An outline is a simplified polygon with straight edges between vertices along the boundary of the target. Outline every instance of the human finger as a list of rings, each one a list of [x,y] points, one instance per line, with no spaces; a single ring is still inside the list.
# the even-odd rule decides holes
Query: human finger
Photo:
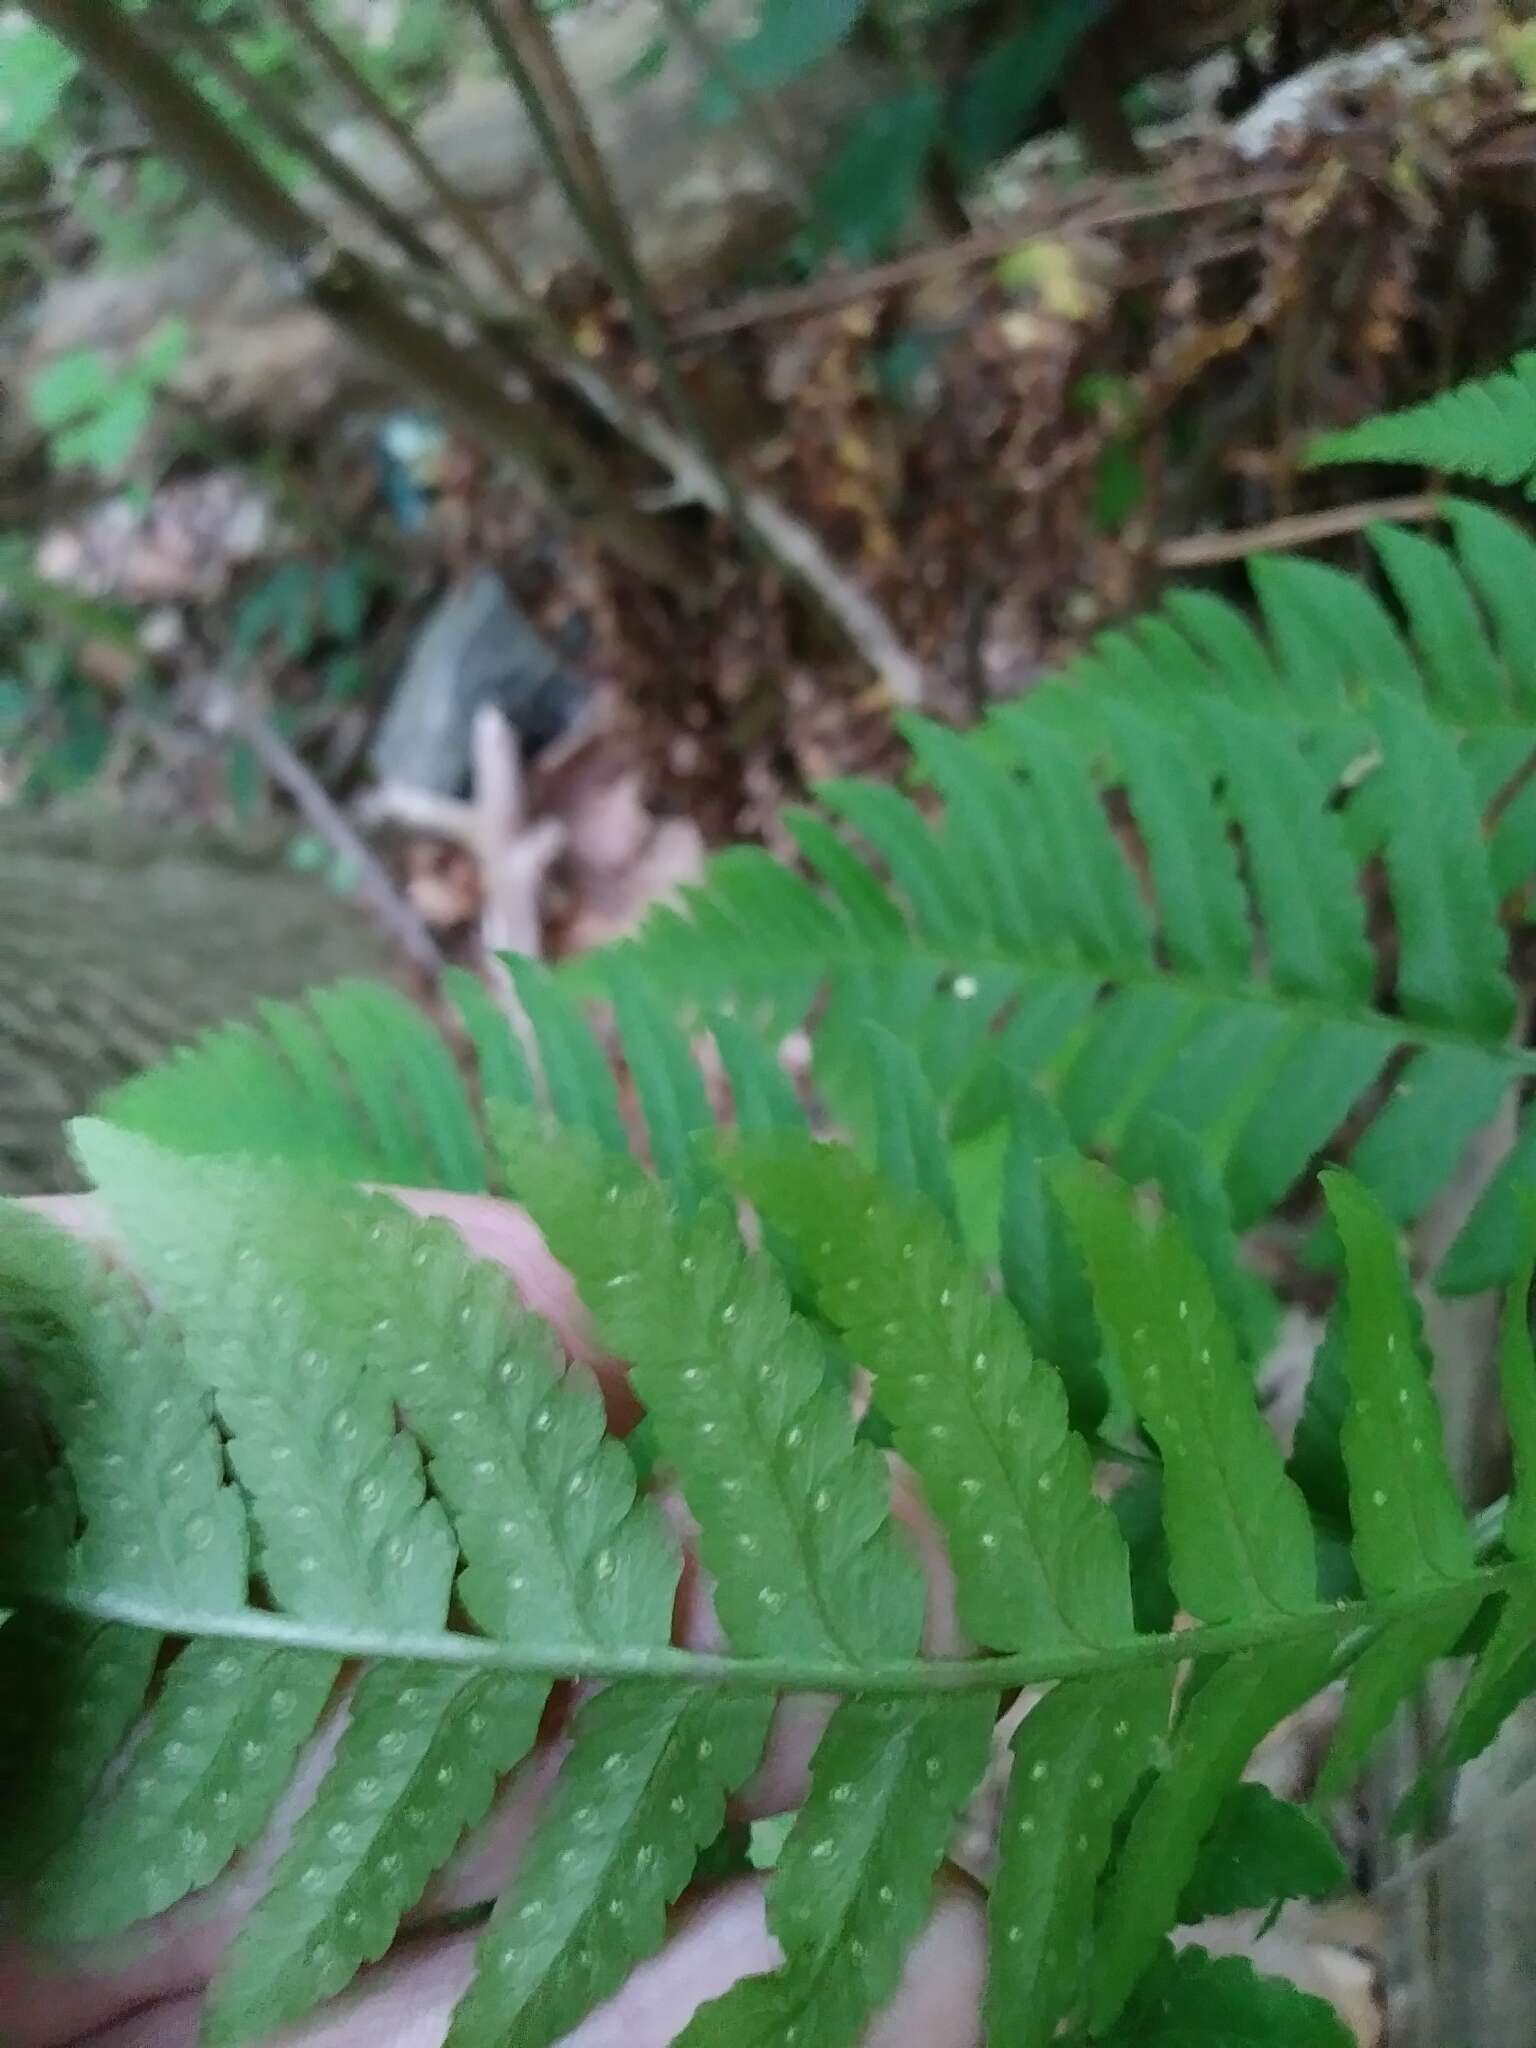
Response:
[[[721,1995],[743,1977],[771,1972],[783,1958],[766,1922],[764,1881],[750,1878],[732,1883],[683,1910],[661,1952],[635,1969],[620,1992],[567,2035],[559,2048],[670,2048],[702,2005]],[[477,1937],[472,1934],[406,1946],[363,1976],[324,2012],[261,2043],[261,2048],[396,2048],[443,2048],[452,2013],[472,1974]],[[929,1923],[910,1953],[896,1994],[865,2036],[865,2048],[978,2048],[985,1953],[985,1916],[978,1895],[956,1881],[942,1883]],[[202,2001],[194,1998],[123,2023],[98,2039],[92,2048],[196,2048]]]

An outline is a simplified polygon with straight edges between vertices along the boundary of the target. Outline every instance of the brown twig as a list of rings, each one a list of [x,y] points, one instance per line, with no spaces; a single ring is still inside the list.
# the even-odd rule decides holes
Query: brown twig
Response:
[[[969,235],[939,243],[877,265],[835,272],[806,285],[748,293],[729,305],[685,316],[674,324],[677,339],[691,344],[770,322],[803,318],[875,297],[1001,256],[1023,241],[1045,234],[1090,232],[1155,223],[1228,206],[1240,207],[1297,195],[1309,188],[1317,173],[1316,164],[1291,170],[1262,167],[1245,171],[1225,169],[1178,188],[1163,189],[1147,177],[1102,179],[1067,195],[1050,197]],[[1472,137],[1459,154],[1463,170],[1494,170],[1529,166],[1536,155],[1536,127],[1527,121],[1513,136],[1502,131]],[[1375,129],[1362,132],[1362,141],[1378,144],[1391,138]]]
[[[745,510],[738,485],[682,379],[675,357],[673,340],[637,252],[627,220],[579,94],[538,0],[467,0],[533,125],[550,168],[615,293],[627,307],[637,338],[654,371],[672,420],[716,477],[723,508],[750,550],[762,552],[762,541]]]
[[[435,982],[446,964],[424,921],[400,893],[384,865],[362,839],[312,772],[267,721],[245,704],[234,690],[220,685],[210,693],[203,720],[210,732],[234,735],[249,746],[272,781],[285,792],[310,827],[355,874],[358,895],[408,959]]]
[[[1444,517],[1444,501],[1427,493],[1368,501],[1284,517],[1237,531],[1185,536],[1161,543],[1155,552],[1158,565],[1166,570],[1219,565],[1254,554],[1290,549],[1357,532],[1376,522],[1429,523]]]
[[[834,273],[808,285],[748,294],[729,306],[690,315],[677,323],[677,336],[688,341],[708,339],[766,322],[802,318],[904,288],[950,271],[997,258],[1031,237],[1054,232],[1085,232],[1164,220],[1224,206],[1249,204],[1302,191],[1310,180],[1307,173],[1268,170],[1240,176],[1227,175],[1189,190],[1148,192],[1146,179],[1103,180],[1091,197],[1054,198],[968,236],[927,247],[879,265]]]
[[[309,0],[268,0],[363,117],[377,126],[437,201],[445,217],[485,261],[513,304],[524,313],[540,318],[543,309],[523,275],[473,207],[420,144],[407,123],[399,117],[317,19]]]

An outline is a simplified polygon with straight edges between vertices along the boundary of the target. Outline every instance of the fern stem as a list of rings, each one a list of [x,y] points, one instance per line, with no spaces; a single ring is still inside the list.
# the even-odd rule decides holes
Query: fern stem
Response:
[[[910,1696],[981,1690],[1001,1691],[1308,1642],[1322,1636],[1346,1637],[1457,1608],[1475,1586],[1485,1598],[1530,1581],[1529,1561],[1499,1565],[1436,1587],[1257,1620],[1197,1626],[1178,1633],[1135,1637],[1103,1648],[950,1660],[908,1660],[860,1665],[805,1657],[745,1659],[665,1648],[514,1644],[450,1631],[408,1635],[303,1622],[285,1614],[257,1610],[211,1614],[85,1591],[0,1584],[0,1607],[35,1606],[175,1637],[263,1643],[354,1659],[409,1661],[587,1681],[617,1680],[708,1685],[736,1690]]]

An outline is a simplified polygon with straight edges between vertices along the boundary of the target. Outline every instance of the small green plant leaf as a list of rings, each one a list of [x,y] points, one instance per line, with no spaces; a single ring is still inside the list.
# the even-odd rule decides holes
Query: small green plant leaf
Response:
[[[358,1684],[334,1759],[259,1903],[239,1931],[210,1992],[203,2036],[211,2048],[228,2048],[278,2029],[345,1987],[361,1964],[381,1956],[393,1941],[399,1922],[461,1838],[487,1811],[498,1777],[522,1759],[535,1739],[548,1687],[498,1674],[385,1664],[367,1671]]]
[[[1260,1783],[1243,1783],[1227,1795],[1179,1902],[1179,1921],[1187,1923],[1244,1911],[1262,1910],[1286,1899],[1324,1900],[1347,1888],[1349,1871],[1330,1834],[1311,1811],[1278,1798]]]
[[[927,1498],[949,1532],[958,1579],[961,1615],[977,1639],[996,1647],[1117,1641],[1131,1632],[1126,1556],[1109,1509],[1092,1495],[1087,1450],[1069,1429],[1062,1382],[1032,1356],[1015,1313],[978,1280],[930,1203],[900,1198],[846,1151],[827,1146],[744,1150],[737,1178],[766,1221],[794,1245],[813,1280],[819,1303],[875,1380],[876,1401],[894,1426],[896,1446],[922,1477]]]
[[[476,1976],[455,2014],[444,2048],[547,2048],[575,2027],[595,2003],[617,1990],[633,1967],[661,1946],[667,1907],[689,1881],[698,1854],[720,1831],[726,1795],[750,1777],[760,1757],[773,1707],[772,1697],[648,1685],[612,1685],[581,1710],[576,1741],[514,1881],[498,1902],[477,1952]]]
[[[1367,1645],[1351,1669],[1343,1705],[1316,1789],[1317,1799],[1325,1801],[1348,1794],[1378,1737],[1388,1728],[1399,1707],[1417,1689],[1430,1665],[1454,1646],[1481,1605],[1481,1593],[1472,1586],[1462,1600],[1449,1602],[1432,1612],[1388,1625]]]
[[[631,1150],[611,1067],[576,1001],[536,962],[508,956],[505,962],[536,1043],[550,1103],[560,1122],[574,1130],[591,1130],[606,1149],[625,1155]]]
[[[852,33],[864,11],[866,0],[763,0],[753,33],[729,48],[730,73],[747,88],[768,92],[788,83],[832,54]],[[699,118],[711,122],[727,120],[738,111],[736,97],[725,83],[712,81],[700,97]]]
[[[1214,1957],[1196,1946],[1178,1950],[1166,1949],[1122,2020],[1103,2040],[1103,2048],[1352,2048],[1355,2037],[1331,2006],[1283,1979],[1261,1975],[1245,1957]]]
[[[991,1894],[992,1963],[987,1996],[987,2018],[992,2037],[1044,2043],[1055,2037],[1060,2021],[1082,2013],[1091,1965],[1094,1900],[1110,1852],[1115,1827],[1168,1731],[1171,1677],[1156,1670],[1061,1684],[1028,1712],[1014,1739],[1012,1775],[999,1833],[1000,1863]]]
[[[853,261],[871,261],[887,252],[905,229],[921,194],[923,173],[940,132],[944,102],[936,89],[923,83],[870,104],[849,124],[838,147],[815,180],[813,216],[798,245],[806,255],[822,255],[833,245]]]
[[[1507,943],[1499,919],[1479,813],[1466,768],[1450,734],[1394,692],[1379,692],[1373,707],[1382,745],[1381,782],[1390,799],[1390,822],[1384,851],[1401,942],[1397,994],[1406,1015],[1415,1021],[1467,1030],[1497,1041],[1509,1029],[1516,998],[1507,974]]]
[[[699,1136],[714,1129],[714,1119],[698,1067],[685,1039],[638,973],[626,970],[621,957],[609,972],[616,1018],[625,1056],[644,1115],[654,1169],[671,1187],[680,1206],[690,1211],[714,1183],[705,1157],[698,1149]]]

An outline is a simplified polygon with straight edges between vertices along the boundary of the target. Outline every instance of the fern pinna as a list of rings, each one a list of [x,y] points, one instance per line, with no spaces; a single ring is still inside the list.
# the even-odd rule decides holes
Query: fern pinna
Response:
[[[448,1228],[291,1166],[183,1158],[107,1123],[81,1127],[79,1147],[154,1303],[30,1215],[7,1212],[0,1241],[13,1431],[0,1596],[19,1610],[0,1635],[13,1674],[46,1646],[81,1692],[12,1756],[6,1853],[37,1939],[65,1943],[111,1934],[207,1885],[264,1827],[351,1659],[328,1766],[208,1995],[206,2038],[237,2043],[300,2015],[376,1957],[537,1734],[553,1683],[592,1680],[537,1830],[485,1923],[450,2043],[555,2043],[662,1941],[666,1915],[761,1757],[775,1701],[785,1690],[837,1697],[767,1895],[783,1963],[698,2011],[684,2041],[854,2043],[894,1989],[960,1814],[984,1771],[1001,1703],[1023,1686],[1051,1687],[1018,1725],[991,1904],[991,2038],[1142,2043],[1211,2037],[1342,2044],[1332,2011],[1291,1988],[1167,1939],[1178,1925],[1340,1877],[1317,1823],[1239,1781],[1267,1729],[1334,1677],[1349,1676],[1346,1774],[1401,1698],[1486,1606],[1495,1617],[1447,1742],[1447,1763],[1489,1739],[1516,1699],[1536,1585],[1527,1473],[1536,1385],[1521,1288],[1511,1295],[1504,1372],[1521,1473],[1497,1543],[1477,1543],[1453,1493],[1391,1222],[1359,1183],[1338,1176],[1328,1192],[1347,1267],[1337,1333],[1352,1400],[1341,1439],[1358,1582],[1349,1598],[1320,1598],[1314,1520],[1255,1406],[1252,1376],[1187,1229],[1098,1166],[1060,1157],[1049,1173],[1117,1362],[1114,1425],[1160,1461],[1169,1572],[1189,1629],[1138,1628],[1131,1559],[1057,1375],[926,1192],[841,1148],[783,1132],[747,1137],[709,1159],[707,1187],[682,1194],[587,1135],[510,1104],[500,1115],[510,1180],[575,1278],[605,1342],[631,1363],[662,1461],[693,1513],[727,1653],[672,1647],[677,1543],[589,1381]],[[922,1656],[922,1577],[893,1513],[885,1462],[826,1361],[822,1330],[839,1333],[872,1377],[874,1407],[946,1532],[970,1654]],[[750,1251],[736,1219],[745,1197],[777,1250]]]

